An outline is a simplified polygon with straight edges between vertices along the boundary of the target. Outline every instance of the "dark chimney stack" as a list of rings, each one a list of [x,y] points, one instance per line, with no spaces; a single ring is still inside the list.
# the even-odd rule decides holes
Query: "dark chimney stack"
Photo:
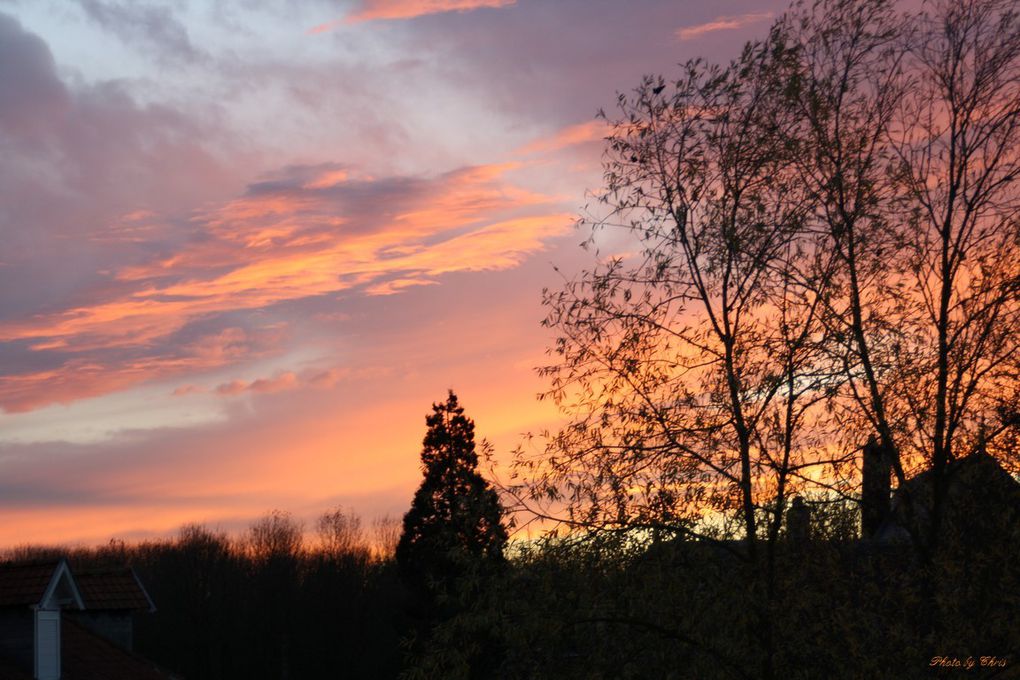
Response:
[[[891,473],[891,457],[886,448],[872,435],[863,448],[862,493],[862,538],[872,538],[890,514]]]
[[[810,510],[801,497],[798,496],[793,498],[791,506],[788,510],[786,515],[787,525],[787,537],[793,543],[802,543],[810,540]]]

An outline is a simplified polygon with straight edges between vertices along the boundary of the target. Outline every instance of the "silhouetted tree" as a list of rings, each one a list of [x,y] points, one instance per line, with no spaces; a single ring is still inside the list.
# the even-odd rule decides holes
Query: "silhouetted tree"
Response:
[[[371,548],[373,559],[383,562],[395,560],[395,552],[401,536],[402,524],[401,518],[386,515],[375,520],[372,525],[371,534]]]
[[[504,594],[498,586],[505,562],[503,551],[509,535],[502,524],[503,510],[496,492],[477,470],[479,458],[475,448],[473,421],[467,417],[452,390],[445,403],[433,403],[433,412],[428,418],[421,458],[424,478],[403,521],[403,530],[395,551],[398,568],[411,593],[410,612],[418,629],[408,648],[408,677],[441,677],[449,680],[493,677],[504,656],[504,646],[498,632],[498,617],[491,616],[494,601]]]
[[[356,556],[361,559],[366,559],[370,553],[363,534],[360,517],[346,510],[341,505],[333,509],[322,514],[317,521],[316,528],[320,541],[320,549],[324,555],[334,559]]]
[[[930,531],[914,539],[929,554],[937,545],[946,499],[948,463],[975,450],[982,427],[992,440],[1006,429],[996,416],[1016,389],[1020,294],[1017,269],[1020,199],[1020,14],[1010,0],[929,0],[917,15],[901,15],[888,0],[826,0],[782,19],[782,32],[799,49],[789,93],[800,121],[796,136],[798,173],[818,204],[813,228],[826,235],[821,247],[837,257],[837,274],[826,281],[824,320],[835,379],[829,403],[852,450],[874,432],[890,454],[899,487],[916,472],[929,471],[933,486]]]
[[[593,541],[612,534],[650,545],[665,537],[717,541],[714,548],[734,558],[717,564],[748,592],[746,620],[727,621],[727,634],[744,634],[723,648],[741,652],[729,658],[756,677],[776,677],[789,651],[777,613],[783,605],[782,522],[792,494],[828,503],[858,493],[860,446],[873,432],[892,457],[899,487],[915,472],[929,471],[932,489],[929,528],[914,543],[935,550],[949,487],[949,465],[972,450],[983,422],[993,425],[988,438],[1007,430],[994,422],[1017,387],[1017,333],[1020,328],[1020,194],[1020,14],[1008,0],[932,0],[915,14],[888,0],[821,0],[800,3],[725,68],[694,59],[673,79],[649,77],[618,99],[619,115],[610,121],[597,207],[581,225],[591,228],[593,250],[615,237],[624,256],[600,257],[591,269],[546,295],[547,326],[557,330],[549,394],[570,420],[541,453],[522,448],[516,461],[521,502]],[[704,626],[696,617],[665,626],[701,654]],[[647,607],[643,623],[662,625]]]
[[[303,528],[289,513],[275,510],[254,522],[248,530],[243,546],[249,552],[254,601],[268,614],[263,617],[252,617],[250,621],[250,635],[260,643],[252,649],[252,656],[259,659],[262,666],[272,670],[273,675],[284,680],[294,676],[292,667],[296,620],[294,606],[300,587],[300,564],[303,551]]]
[[[282,560],[293,557],[302,551],[302,538],[303,526],[292,518],[289,512],[274,510],[254,522],[249,528],[245,536],[244,544],[256,562],[268,562],[274,560]]]
[[[403,531],[396,549],[396,558],[403,577],[413,586],[429,590],[451,576],[461,574],[468,565],[502,561],[507,533],[501,522],[503,511],[496,493],[477,470],[478,458],[475,448],[473,420],[465,416],[455,394],[451,390],[445,403],[436,403],[426,421],[428,429],[424,439],[421,457],[424,478],[403,521]]]

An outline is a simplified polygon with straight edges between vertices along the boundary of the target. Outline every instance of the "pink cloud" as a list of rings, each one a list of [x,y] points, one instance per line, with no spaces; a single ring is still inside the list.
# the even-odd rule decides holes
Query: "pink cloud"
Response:
[[[518,154],[532,154],[547,153],[590,142],[601,142],[609,134],[609,130],[605,122],[601,120],[594,120],[565,127],[550,136],[538,139],[519,149]]]
[[[713,32],[736,29],[773,18],[773,12],[759,12],[733,16],[722,16],[706,23],[681,28],[676,31],[677,37],[681,40],[691,40]]]
[[[394,293],[411,286],[432,284],[438,276],[453,272],[502,270],[517,266],[530,254],[543,250],[546,241],[565,232],[572,220],[569,214],[554,209],[556,198],[521,188],[507,181],[504,174],[520,166],[507,164],[464,168],[430,180],[393,179],[361,182],[347,194],[307,188],[301,177],[266,192],[256,192],[193,217],[204,236],[170,256],[114,272],[120,287],[113,295],[90,304],[0,324],[0,340],[26,340],[39,349],[76,351],[143,347],[158,342],[199,319],[235,311],[261,309],[271,305],[365,286],[370,294]],[[243,329],[234,328],[204,339],[189,352],[198,361],[227,364],[247,354]],[[345,208],[360,213],[357,223],[342,216]]]
[[[0,377],[0,407],[7,412],[32,410],[55,402],[70,403],[176,375],[214,370],[282,352],[289,335],[287,324],[261,314],[270,307],[347,292],[368,296],[394,296],[414,287],[437,284],[444,274],[514,269],[571,228],[572,215],[559,209],[558,199],[515,186],[507,177],[520,163],[464,167],[432,178],[393,177],[349,179],[336,184],[316,180],[324,174],[291,167],[280,176],[253,186],[246,196],[192,216],[197,237],[149,262],[127,265],[109,272],[109,284],[82,303],[45,314],[16,317],[0,323],[0,341],[20,342],[32,352],[67,356],[44,370]],[[211,389],[217,394],[264,393],[294,388],[311,378],[305,375],[283,374],[249,382],[225,383]]]
[[[239,394],[247,390],[248,384],[241,380],[234,380],[228,383],[224,383],[216,387],[216,393],[223,396],[229,396]]]
[[[0,406],[7,413],[27,412],[54,403],[68,404],[76,401],[126,389],[138,384],[186,372],[206,370],[215,366],[194,357],[157,357],[144,359],[112,360],[95,360],[83,357],[68,360],[51,369],[0,377]]]
[[[273,393],[295,389],[305,382],[292,371],[279,372],[268,378],[259,378],[251,381],[235,380],[218,385],[214,391],[221,396],[231,396],[247,392],[258,393]]]
[[[366,293],[370,295],[390,295],[399,293],[408,288],[413,287],[427,285],[434,285],[438,282],[425,278],[398,278],[391,280],[381,282],[370,286],[366,289]]]
[[[189,384],[173,390],[173,396],[186,396],[190,394],[211,392],[221,396],[234,396],[247,393],[269,394],[288,391],[309,387],[317,389],[330,389],[341,381],[351,377],[353,371],[343,368],[322,369],[310,368],[299,372],[291,371],[279,371],[268,377],[249,380],[237,379],[220,384],[211,390],[203,387]]]
[[[351,374],[350,370],[338,368],[333,368],[319,371],[311,371],[304,374],[304,380],[308,385],[319,388],[331,388]]]
[[[78,351],[76,356],[62,360],[50,368],[0,376],[0,408],[9,413],[27,412],[54,403],[66,404],[126,389],[139,384],[168,378],[185,373],[201,373],[245,360],[264,358],[277,354],[284,337],[283,329],[276,324],[254,330],[245,331],[239,328],[228,328],[216,333],[201,336],[178,347],[158,346],[153,350],[132,348],[110,352],[104,351],[104,342],[97,338],[71,343]],[[174,390],[176,397],[208,390],[196,385],[185,385]]]
[[[350,176],[349,171],[342,169],[326,170],[304,185],[307,189],[322,189],[332,187],[347,181]]]
[[[236,327],[229,327],[213,335],[206,336],[194,342],[189,345],[190,355],[207,360],[210,364],[216,365],[251,354],[251,347],[247,333],[244,329]]]
[[[345,19],[327,22],[308,29],[307,34],[319,34],[328,32],[344,24],[353,24],[376,20],[404,20],[426,15],[450,12],[464,12],[484,8],[498,8],[515,4],[517,0],[364,0],[360,9],[349,15]]]
[[[289,371],[287,372],[279,373],[270,378],[257,379],[248,386],[248,390],[259,393],[269,393],[288,390],[296,388],[299,383],[297,375]]]

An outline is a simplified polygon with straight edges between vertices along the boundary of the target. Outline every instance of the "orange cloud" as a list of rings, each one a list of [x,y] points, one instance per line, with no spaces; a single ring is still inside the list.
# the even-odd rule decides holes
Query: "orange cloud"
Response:
[[[299,372],[289,371],[279,371],[269,378],[259,378],[248,381],[237,379],[216,386],[212,391],[220,396],[232,396],[245,393],[274,393],[293,390],[305,387],[311,387],[321,389],[332,388],[341,381],[353,377],[365,377],[375,373],[371,371],[353,371],[343,368],[315,369],[311,368]],[[211,391],[197,385],[185,385],[174,390],[172,394],[176,396],[183,396],[194,393],[201,393]]]
[[[602,141],[609,131],[605,122],[601,120],[593,120],[586,122],[569,126],[560,130],[550,137],[541,138],[530,143],[518,150],[518,154],[529,154],[546,153],[589,142]]]
[[[543,249],[543,240],[561,233],[569,221],[569,215],[546,212],[505,222],[494,219],[503,214],[547,207],[553,199],[507,184],[500,175],[516,166],[502,165],[466,169],[451,173],[427,188],[426,195],[405,211],[394,214],[375,230],[344,232],[345,221],[333,213],[337,205],[301,190],[276,196],[241,198],[198,218],[211,238],[152,264],[127,268],[115,275],[119,281],[144,283],[142,287],[120,298],[0,326],[0,340],[33,340],[41,350],[66,347],[72,339],[76,349],[94,346],[133,346],[165,336],[197,317],[232,310],[260,308],[275,303],[347,289],[397,273],[415,273],[433,276],[452,271],[476,271],[516,266],[526,253]],[[161,280],[178,272],[191,273],[185,279],[163,284]],[[404,279],[427,283],[420,275]]]
[[[772,12],[763,12],[761,13],[751,13],[735,16],[726,16],[718,17],[712,21],[702,24],[681,28],[676,31],[677,37],[681,40],[691,40],[713,32],[736,29],[755,23],[773,18]]]
[[[68,403],[125,389],[140,383],[169,377],[185,372],[201,372],[221,367],[239,360],[265,357],[275,353],[282,336],[279,328],[264,329],[254,336],[238,328],[228,328],[219,333],[206,336],[164,355],[154,356],[139,354],[91,359],[85,357],[71,358],[50,369],[0,376],[0,408],[9,413],[27,412],[53,403]],[[178,395],[205,390],[189,385],[174,391]],[[89,349],[99,348],[103,343],[96,342],[89,345]]]
[[[308,29],[307,34],[321,34],[332,30],[343,24],[353,24],[376,20],[404,20],[426,15],[450,12],[464,12],[484,8],[497,8],[515,4],[517,0],[364,0],[360,9],[344,19],[327,22]]]
[[[307,189],[318,189],[327,188],[347,181],[349,177],[349,173],[345,170],[331,170],[322,173],[312,180],[304,185]]]
[[[262,393],[272,393],[294,389],[310,381],[305,381],[292,371],[277,372],[271,378],[261,378],[250,381],[236,380],[219,385],[215,389],[216,393],[223,396],[231,396],[247,392]]]
[[[503,270],[516,267],[570,227],[573,215],[553,209],[557,199],[511,184],[505,177],[518,163],[464,168],[430,180],[401,178],[335,182],[339,175],[298,176],[256,186],[248,195],[192,217],[199,235],[174,254],[110,273],[114,285],[97,302],[0,324],[0,341],[23,341],[35,351],[61,351],[80,357],[94,351],[106,358],[91,361],[75,359],[49,371],[0,378],[0,406],[7,410],[27,410],[56,401],[65,402],[121,389],[136,383],[170,376],[179,371],[206,370],[239,362],[279,344],[280,329],[260,324],[261,346],[256,349],[242,328],[233,326],[183,345],[177,340],[170,355],[159,347],[194,322],[357,288],[367,295],[391,295],[413,286],[431,285],[447,273]],[[284,388],[279,379],[243,386],[244,391],[267,391]],[[110,359],[110,350],[128,354]]]

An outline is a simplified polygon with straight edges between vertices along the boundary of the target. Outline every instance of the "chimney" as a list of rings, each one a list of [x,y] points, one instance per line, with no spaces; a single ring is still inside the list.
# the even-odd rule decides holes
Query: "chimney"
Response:
[[[791,506],[788,510],[786,515],[787,525],[787,536],[790,541],[794,543],[803,543],[809,540],[810,536],[810,517],[811,511],[800,496],[793,498]]]
[[[61,676],[61,609],[49,609],[37,608],[34,613],[35,623],[34,650],[34,677],[38,680],[59,680]]]
[[[890,514],[891,470],[891,458],[884,446],[883,447],[873,434],[863,448],[862,493],[861,501],[862,517],[862,538],[872,538]]]

